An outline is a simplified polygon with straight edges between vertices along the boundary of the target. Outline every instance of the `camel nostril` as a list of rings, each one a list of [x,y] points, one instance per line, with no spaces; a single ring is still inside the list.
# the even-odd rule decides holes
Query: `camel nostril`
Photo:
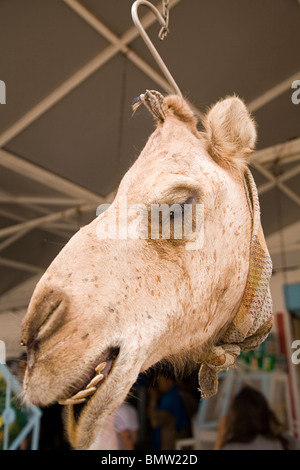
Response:
[[[35,334],[30,340],[27,344],[27,361],[26,359],[28,371],[30,373],[33,367],[35,360],[35,356],[38,350],[38,344],[39,342],[37,338],[37,334]]]
[[[41,293],[37,292],[35,298],[30,304],[26,315],[23,322],[22,329],[21,341],[24,346],[26,345],[28,350],[36,348],[37,343],[49,336],[60,326],[64,319],[68,306],[68,297],[61,291],[56,291],[52,290],[45,293],[42,289]]]

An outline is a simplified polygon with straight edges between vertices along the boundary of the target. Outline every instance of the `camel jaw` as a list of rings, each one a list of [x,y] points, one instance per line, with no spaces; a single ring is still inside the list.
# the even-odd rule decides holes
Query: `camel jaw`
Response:
[[[84,381],[86,382],[81,381],[81,385],[76,388],[76,392],[67,398],[59,400],[59,404],[64,405],[71,405],[74,409],[74,415],[76,422],[79,418],[80,413],[95,393],[101,386],[107,378],[111,371],[114,365],[116,360],[119,353],[119,348],[110,348],[106,353],[102,355],[101,359],[97,361],[97,365],[91,367],[92,373],[87,374],[88,379]]]
[[[115,411],[125,399],[137,377],[139,372],[139,368],[134,371],[130,367],[130,370],[125,370],[122,354],[119,348],[113,348],[105,359],[102,358],[100,363],[94,369],[93,374],[89,374],[89,381],[86,385],[82,387],[73,395],[58,401],[64,408],[63,412],[64,422],[70,444],[77,450],[87,450],[91,448],[95,441],[99,441],[99,437],[104,436],[104,442],[100,442],[101,450],[110,449],[107,445],[106,438],[108,423],[113,419],[113,415]]]

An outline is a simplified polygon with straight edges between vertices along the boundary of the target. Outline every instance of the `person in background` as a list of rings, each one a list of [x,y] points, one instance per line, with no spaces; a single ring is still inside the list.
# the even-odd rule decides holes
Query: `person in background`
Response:
[[[120,406],[113,414],[108,417],[104,428],[101,433],[98,435],[89,450],[135,450],[135,446],[138,440],[138,436],[139,424],[137,412],[135,408],[132,405],[125,401]]]
[[[260,392],[249,386],[245,386],[235,397],[227,415],[220,419],[218,430],[218,434],[214,449],[217,450],[296,450],[300,449],[299,445],[300,443],[283,432],[283,428],[270,408],[265,398]]]
[[[152,448],[156,450],[171,450],[175,449],[175,440],[187,437],[189,432],[189,419],[183,399],[180,395],[179,385],[175,381],[174,377],[166,377],[160,374],[157,381],[157,388],[151,388],[149,391],[149,401],[148,414],[151,426],[154,428],[154,432],[152,444]]]
[[[137,410],[134,406],[129,403],[125,401],[115,412],[115,432],[116,430],[119,446],[119,450],[134,450],[138,440],[139,423]]]

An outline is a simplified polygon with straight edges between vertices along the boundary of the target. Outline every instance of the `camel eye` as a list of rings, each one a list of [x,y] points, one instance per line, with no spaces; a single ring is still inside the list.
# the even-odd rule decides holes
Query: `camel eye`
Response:
[[[179,204],[175,204],[175,210],[170,210],[170,218],[173,219],[177,216],[182,216],[184,214],[185,208],[185,204],[187,203],[183,203]]]
[[[151,208],[149,212],[148,222],[149,232],[149,238],[155,239],[176,240],[174,239],[183,240],[185,237],[185,230],[189,223],[192,224],[193,206],[195,201],[195,197],[190,197],[174,203],[170,203],[151,204]]]
[[[178,204],[177,207],[176,211],[170,211],[170,217],[174,218],[177,214],[177,216],[179,215],[183,215],[186,209],[187,209],[186,204],[188,203],[181,203],[183,204]]]
[[[178,206],[178,210],[175,212],[172,211],[174,216],[177,215],[182,215],[182,216],[186,215],[192,210],[193,200],[191,197],[184,202],[177,205],[175,206]]]

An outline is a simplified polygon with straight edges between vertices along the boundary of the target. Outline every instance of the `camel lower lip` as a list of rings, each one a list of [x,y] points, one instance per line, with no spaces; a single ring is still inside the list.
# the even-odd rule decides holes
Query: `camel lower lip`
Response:
[[[117,357],[119,353],[119,348],[111,348],[103,355],[102,355],[100,360],[95,367],[93,365],[93,372],[89,375],[89,379],[84,386],[80,386],[78,391],[70,397],[66,399],[58,401],[60,405],[69,405],[73,413],[75,421],[78,421],[82,411],[88,404],[98,390],[105,381],[110,373],[116,361]]]

